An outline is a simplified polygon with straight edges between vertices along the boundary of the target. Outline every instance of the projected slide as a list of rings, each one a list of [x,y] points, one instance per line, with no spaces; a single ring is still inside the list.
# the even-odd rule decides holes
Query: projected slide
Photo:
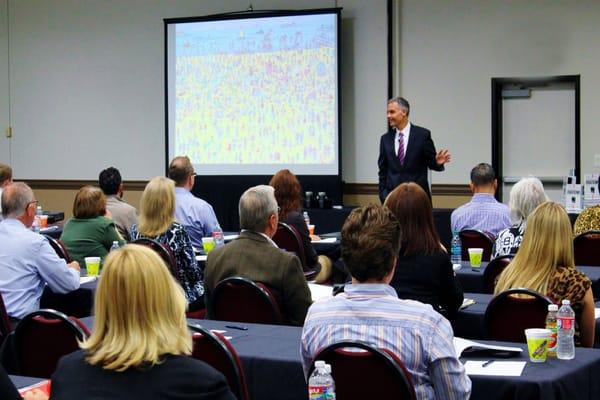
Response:
[[[271,174],[281,168],[289,168],[298,174],[334,175],[338,173],[338,123],[337,14],[319,14],[279,17],[242,19],[174,24],[170,26],[169,89],[169,156],[187,154],[197,167],[199,174]]]

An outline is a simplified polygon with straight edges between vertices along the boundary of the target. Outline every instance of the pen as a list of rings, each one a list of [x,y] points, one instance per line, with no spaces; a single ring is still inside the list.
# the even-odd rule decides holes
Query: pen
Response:
[[[243,326],[228,325],[224,326],[227,328],[239,330],[245,331],[249,329],[248,328]]]
[[[495,361],[493,360],[489,360],[485,362],[482,365],[483,369],[484,368],[490,365]]]

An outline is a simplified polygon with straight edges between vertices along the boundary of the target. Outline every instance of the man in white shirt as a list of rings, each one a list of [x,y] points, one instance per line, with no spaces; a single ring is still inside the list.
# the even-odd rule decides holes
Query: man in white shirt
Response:
[[[0,224],[0,293],[3,298],[9,316],[19,320],[29,313],[39,309],[40,299],[46,283],[54,293],[66,293],[79,288],[79,264],[75,261],[68,264],[55,253],[45,237],[33,232],[29,229],[33,223],[36,213],[37,202],[31,189],[25,183],[17,182],[5,188],[2,194],[2,211],[4,219]]]

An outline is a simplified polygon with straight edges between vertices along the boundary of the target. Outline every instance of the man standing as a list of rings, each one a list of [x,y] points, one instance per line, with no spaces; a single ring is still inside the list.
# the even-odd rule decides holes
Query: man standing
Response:
[[[20,319],[29,313],[38,309],[41,296],[46,283],[54,293],[66,293],[79,288],[79,264],[75,261],[68,264],[57,256],[45,237],[33,232],[29,229],[33,223],[36,213],[37,202],[31,189],[26,184],[19,182],[7,187],[2,194],[2,206],[4,219],[0,224],[0,290],[9,316]]]
[[[495,238],[501,230],[505,229],[511,226],[511,221],[509,208],[504,204],[497,201],[494,197],[497,187],[497,183],[494,170],[491,165],[484,163],[480,163],[473,168],[470,176],[471,182],[469,185],[472,192],[474,193],[471,201],[454,210],[451,215],[451,227],[453,232],[458,232],[467,229],[479,230],[492,236]]]
[[[437,153],[429,130],[410,123],[408,118],[410,110],[410,106],[407,100],[401,97],[397,97],[388,101],[387,116],[390,127],[389,131],[381,137],[378,163],[379,171],[379,196],[382,203],[390,192],[398,185],[405,182],[414,182],[420,185],[431,198],[428,181],[428,168],[437,171],[443,171],[445,163],[451,161],[451,156],[447,149],[441,150]]]
[[[239,203],[240,226],[242,230],[239,237],[222,247],[213,250],[208,256],[205,272],[205,301],[210,310],[210,296],[218,282],[226,278],[234,276],[242,276],[257,282],[260,282],[271,288],[280,300],[281,309],[286,323],[294,325],[302,325],[308,308],[311,302],[311,295],[305,279],[300,261],[296,255],[281,250],[271,239],[277,230],[278,220],[278,207],[275,199],[273,186],[260,185],[246,190],[241,197]]]
[[[202,249],[202,237],[211,236],[214,229],[219,225],[213,209],[211,205],[205,201],[194,196],[191,192],[194,185],[196,175],[189,157],[185,156],[177,156],[170,162],[168,176],[175,182],[176,210],[176,218],[183,226],[191,238],[193,246],[197,249]]]
[[[11,184],[12,182],[12,171],[11,167],[5,164],[0,163],[0,200],[4,188]],[[1,215],[2,210],[1,205],[0,208],[0,213]],[[2,216],[0,215],[0,221],[2,220]]]
[[[121,175],[118,169],[110,167],[99,173],[99,185],[106,197],[106,207],[110,214],[120,234],[126,241],[130,241],[131,227],[137,223],[137,212],[135,208],[122,200],[123,194],[123,185]]]
[[[453,332],[450,323],[430,306],[416,301],[399,299],[395,291],[389,284],[393,276],[400,244],[400,228],[391,211],[382,206],[370,205],[353,210],[344,223],[342,230],[342,256],[352,276],[352,283],[345,286],[344,293],[315,302],[309,309],[301,336],[301,353],[304,372],[307,373],[314,358],[322,348],[339,341],[354,340],[366,342],[378,348],[384,348],[394,353],[401,359],[412,378],[417,399],[469,399],[471,383],[457,357],[453,342]]]

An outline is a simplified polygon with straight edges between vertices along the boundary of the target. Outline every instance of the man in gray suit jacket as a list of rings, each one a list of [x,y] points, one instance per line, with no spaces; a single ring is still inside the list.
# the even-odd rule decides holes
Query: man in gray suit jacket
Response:
[[[279,249],[271,239],[277,230],[278,218],[278,208],[272,186],[260,185],[246,190],[242,195],[239,202],[239,209],[241,233],[239,237],[226,245],[212,251],[208,257],[205,270],[205,302],[210,308],[210,295],[219,281],[234,276],[241,276],[264,284],[270,288],[278,297],[285,322],[294,325],[303,325],[307,310],[311,303],[311,295],[305,279],[300,261],[297,256]]]

